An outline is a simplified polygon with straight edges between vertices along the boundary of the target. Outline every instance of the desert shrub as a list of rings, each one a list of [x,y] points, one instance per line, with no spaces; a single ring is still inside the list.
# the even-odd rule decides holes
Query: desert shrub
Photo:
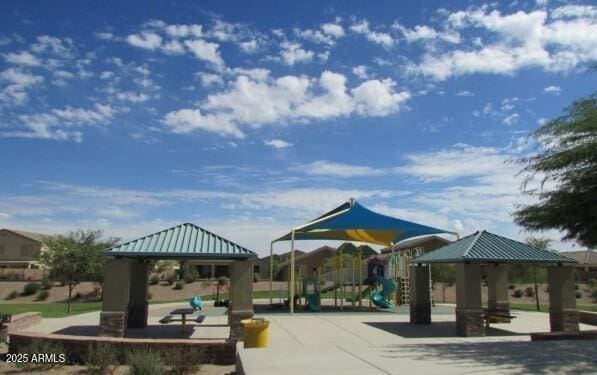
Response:
[[[8,300],[11,300],[16,298],[17,296],[18,298],[19,293],[15,290],[14,290],[4,299]]]
[[[253,279],[254,282],[258,282],[260,281],[260,277],[259,273],[256,273],[255,271]]]
[[[45,276],[41,279],[40,284],[41,282],[41,288],[45,290],[50,290],[53,286],[53,282],[46,276]]]
[[[171,374],[182,375],[193,374],[199,372],[202,364],[206,362],[206,356],[204,348],[194,348],[190,347],[184,350],[174,349],[167,349],[162,352],[165,364],[168,365]]]
[[[527,287],[525,290],[524,294],[529,297],[533,297],[535,296],[535,292],[533,287]]]
[[[23,291],[23,295],[27,296],[36,294],[41,288],[41,286],[39,283],[35,283],[31,282],[32,283],[27,283],[24,287]]]
[[[148,292],[147,297],[148,300],[151,300],[153,296],[151,292]]]
[[[575,297],[578,299],[580,299],[582,297],[582,293],[580,291],[576,291],[575,293]]]
[[[43,301],[47,299],[49,297],[49,293],[48,290],[43,289],[39,291],[36,299],[39,301]]]
[[[169,285],[173,285],[176,281],[176,275],[174,274],[170,274],[172,275],[169,275],[166,279],[167,284]]]
[[[180,290],[184,289],[185,285],[186,285],[185,281],[181,280],[177,282],[176,282],[174,286],[175,291],[176,290]]]
[[[183,275],[183,279],[185,282],[185,283],[189,284],[195,281],[199,276],[198,272],[194,267],[190,267],[186,269]]]
[[[523,295],[523,291],[521,289],[517,289],[513,292],[512,296],[516,298],[521,298]]]
[[[150,285],[156,285],[158,284],[160,280],[159,276],[154,274],[150,278],[150,282],[149,280]]]
[[[166,369],[162,357],[155,352],[148,348],[139,348],[131,351],[127,353],[127,363],[129,366],[128,374],[133,375],[160,375],[164,374]]]
[[[588,285],[593,288],[593,287],[597,287],[597,280],[593,278],[592,278],[588,280]]]
[[[90,344],[87,353],[84,359],[86,365],[90,371],[90,373],[105,375],[110,375],[114,373],[119,362],[118,357],[119,353],[115,346],[105,343]]]
[[[25,345],[19,347],[18,352],[22,354],[28,354],[30,359],[33,354],[39,354],[43,353],[44,355],[53,354],[56,360],[56,362],[43,363],[30,361],[29,362],[17,363],[17,366],[27,371],[43,371],[58,367],[65,363],[60,363],[60,357],[65,355],[65,351],[63,346],[57,343],[40,340],[32,341]],[[64,360],[66,360],[65,356]]]
[[[510,284],[508,287],[508,289],[513,290],[515,289],[515,285],[514,284]]]
[[[221,286],[224,286],[229,284],[229,278],[225,276],[219,276],[217,280],[217,284]]]
[[[575,288],[574,286],[575,290],[579,290],[579,285],[577,284],[575,284]]]

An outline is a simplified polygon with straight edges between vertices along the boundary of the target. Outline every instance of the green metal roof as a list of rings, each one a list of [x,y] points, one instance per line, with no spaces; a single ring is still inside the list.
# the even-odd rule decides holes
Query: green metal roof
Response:
[[[245,259],[256,257],[255,253],[242,246],[221,237],[191,223],[186,223],[121,244],[104,250],[104,254],[109,256],[132,257],[167,259],[199,259],[224,260]]]
[[[465,262],[480,263],[576,263],[575,260],[564,256],[556,252],[538,249],[520,242],[485,231],[480,231],[433,251],[410,260],[410,263],[461,263]]]

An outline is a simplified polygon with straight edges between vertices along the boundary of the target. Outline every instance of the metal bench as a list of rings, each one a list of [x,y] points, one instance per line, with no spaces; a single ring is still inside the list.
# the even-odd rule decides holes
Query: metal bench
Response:
[[[485,322],[485,327],[488,328],[490,327],[490,321],[495,318],[514,319],[517,317],[506,313],[485,312],[482,315],[482,316]]]
[[[172,322],[174,317],[172,316],[174,315],[168,315],[159,320],[159,323],[164,324],[166,324]]]

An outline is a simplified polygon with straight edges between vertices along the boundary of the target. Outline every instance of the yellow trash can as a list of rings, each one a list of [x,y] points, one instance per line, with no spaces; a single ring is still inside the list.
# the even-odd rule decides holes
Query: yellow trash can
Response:
[[[244,345],[245,348],[263,348],[268,346],[269,342],[269,321],[262,319],[246,319],[241,321],[243,327],[244,335],[243,333]]]

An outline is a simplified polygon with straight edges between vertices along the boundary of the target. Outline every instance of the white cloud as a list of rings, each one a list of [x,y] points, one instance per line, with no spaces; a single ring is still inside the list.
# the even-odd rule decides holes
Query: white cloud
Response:
[[[269,140],[265,140],[264,143],[266,145],[277,149],[281,149],[285,148],[290,147],[294,144],[278,139],[273,139]]]
[[[321,25],[319,29],[309,29],[303,30],[296,28],[294,29],[294,33],[299,37],[313,42],[319,44],[334,45],[337,39],[344,37],[345,33],[343,28],[341,25],[334,23],[326,23]]]
[[[550,85],[552,86],[545,87],[544,90],[545,93],[551,93],[549,94],[559,95],[561,92],[562,91],[560,87],[558,86]]]
[[[33,138],[61,140],[67,140],[71,139],[77,142],[82,141],[82,132],[72,129],[84,126],[107,124],[112,118],[116,110],[109,105],[104,105],[97,103],[93,109],[77,108],[67,106],[61,109],[56,108],[47,113],[19,115],[19,118],[25,130],[15,129],[0,133],[4,137]]]
[[[166,115],[163,121],[170,129],[173,133],[180,134],[188,134],[198,129],[222,135],[231,135],[240,138],[244,138],[244,134],[231,122],[229,116],[225,115],[202,114],[199,109],[181,109],[181,110],[170,112]]]
[[[377,32],[370,29],[369,21],[364,20],[350,26],[350,30],[356,33],[363,35],[370,41],[381,45],[386,48],[391,48],[394,44],[394,40],[390,34],[382,32]]]
[[[243,52],[248,53],[256,53],[259,48],[259,43],[254,38],[253,40],[245,41],[240,43],[239,46]]]
[[[367,79],[368,77],[367,71],[367,67],[362,65],[358,65],[360,66],[353,67],[352,72],[354,75],[361,79]]]
[[[353,97],[355,102],[355,109],[359,114],[373,116],[384,116],[397,110],[401,104],[410,98],[410,94],[406,91],[398,92],[394,91],[395,82],[390,79],[378,80],[368,80],[352,90]]]
[[[144,31],[139,34],[133,34],[129,35],[126,39],[129,44],[133,46],[145,49],[154,50],[160,48],[162,44],[162,37],[155,33],[146,31]]]
[[[324,34],[332,36],[336,38],[340,38],[346,35],[343,27],[339,24],[335,23],[326,23],[321,26],[321,28]]]
[[[308,62],[312,60],[315,52],[303,49],[300,43],[283,42],[281,45],[282,49],[280,53],[281,58],[284,63],[291,66],[297,63]]]
[[[33,87],[41,84],[44,80],[42,76],[31,74],[23,71],[17,68],[10,68],[0,72],[0,81],[6,82],[6,86],[0,91],[0,102],[16,104],[17,105],[23,104],[28,98],[27,90]]]
[[[241,74],[223,91],[210,94],[203,103],[199,105],[202,111],[198,113],[194,110],[189,109],[183,114],[194,117],[194,121],[185,121],[184,130],[208,128],[214,131],[218,130],[214,122],[221,121],[223,130],[221,134],[232,134],[232,123],[236,132],[240,126],[259,127],[266,124],[295,122],[307,122],[318,119],[328,119],[355,114],[366,116],[384,116],[399,110],[404,102],[410,98],[408,91],[396,91],[394,81],[387,79],[383,80],[371,79],[351,89],[346,86],[347,79],[344,75],[327,71],[323,72],[317,81],[303,76],[287,76],[270,79],[268,74],[255,75],[254,69],[252,74]],[[208,117],[210,126],[188,126],[188,123],[203,123]],[[177,122],[167,121],[171,124],[181,125]]]
[[[426,54],[418,65],[410,65],[409,71],[431,77],[437,80],[444,80],[451,77],[477,73],[511,74],[521,69],[535,67],[550,71],[566,71],[586,62],[597,60],[597,23],[595,18],[585,17],[589,10],[567,10],[555,9],[550,19],[547,10],[521,11],[504,15],[496,10],[490,11],[485,7],[450,13],[447,18],[447,24],[457,30],[473,30],[479,27],[492,35],[492,44],[479,43],[475,48],[452,50],[448,52],[432,51]],[[562,19],[565,13],[567,19]]]
[[[114,40],[115,38],[114,34],[110,32],[97,32],[93,34],[99,39],[102,40]]]
[[[200,79],[201,83],[204,87],[209,87],[213,85],[221,85],[223,84],[223,80],[221,76],[216,74],[201,72],[194,74]]]
[[[167,35],[174,38],[197,37],[201,37],[203,34],[203,29],[201,25],[196,24],[188,25],[173,24],[171,25],[167,25],[164,29]]]
[[[434,28],[424,25],[416,25],[414,28],[410,29],[396,22],[391,27],[400,31],[408,44],[420,41],[427,41],[439,39],[446,42],[453,43],[460,43],[460,36],[458,32],[451,30],[440,32],[436,31]]]
[[[143,93],[137,93],[129,91],[123,91],[125,92],[120,92],[116,93],[116,97],[118,100],[131,102],[132,103],[140,103],[148,101],[150,98],[149,96]]]
[[[443,181],[456,179],[464,177],[476,177],[490,175],[502,171],[506,168],[505,162],[506,158],[502,154],[500,149],[492,147],[477,147],[460,144],[449,149],[432,152],[410,154],[406,158],[408,166],[398,168],[399,171],[405,173],[415,176],[426,182],[435,181]]]
[[[43,35],[36,38],[37,42],[31,46],[31,50],[36,53],[41,53],[48,52],[58,56],[62,58],[69,58],[73,56],[71,49],[72,41],[68,38],[61,39],[56,37],[52,37],[47,35]]]
[[[340,178],[363,177],[367,177],[376,176],[382,174],[382,170],[372,168],[367,166],[353,165],[342,163],[336,163],[323,160],[300,166],[300,169],[308,175],[333,177]]]
[[[467,90],[461,90],[455,95],[459,96],[468,97],[474,96],[474,93]]]
[[[201,39],[185,40],[185,44],[198,59],[212,63],[218,70],[224,68],[225,64],[221,57],[218,49],[219,45],[216,43],[207,42]]]
[[[504,124],[510,126],[514,124],[518,121],[520,117],[519,114],[515,113],[513,113],[504,118],[503,121]]]
[[[9,53],[5,55],[5,58],[8,63],[33,67],[41,65],[41,61],[34,55],[27,51],[21,51],[18,53]]]

